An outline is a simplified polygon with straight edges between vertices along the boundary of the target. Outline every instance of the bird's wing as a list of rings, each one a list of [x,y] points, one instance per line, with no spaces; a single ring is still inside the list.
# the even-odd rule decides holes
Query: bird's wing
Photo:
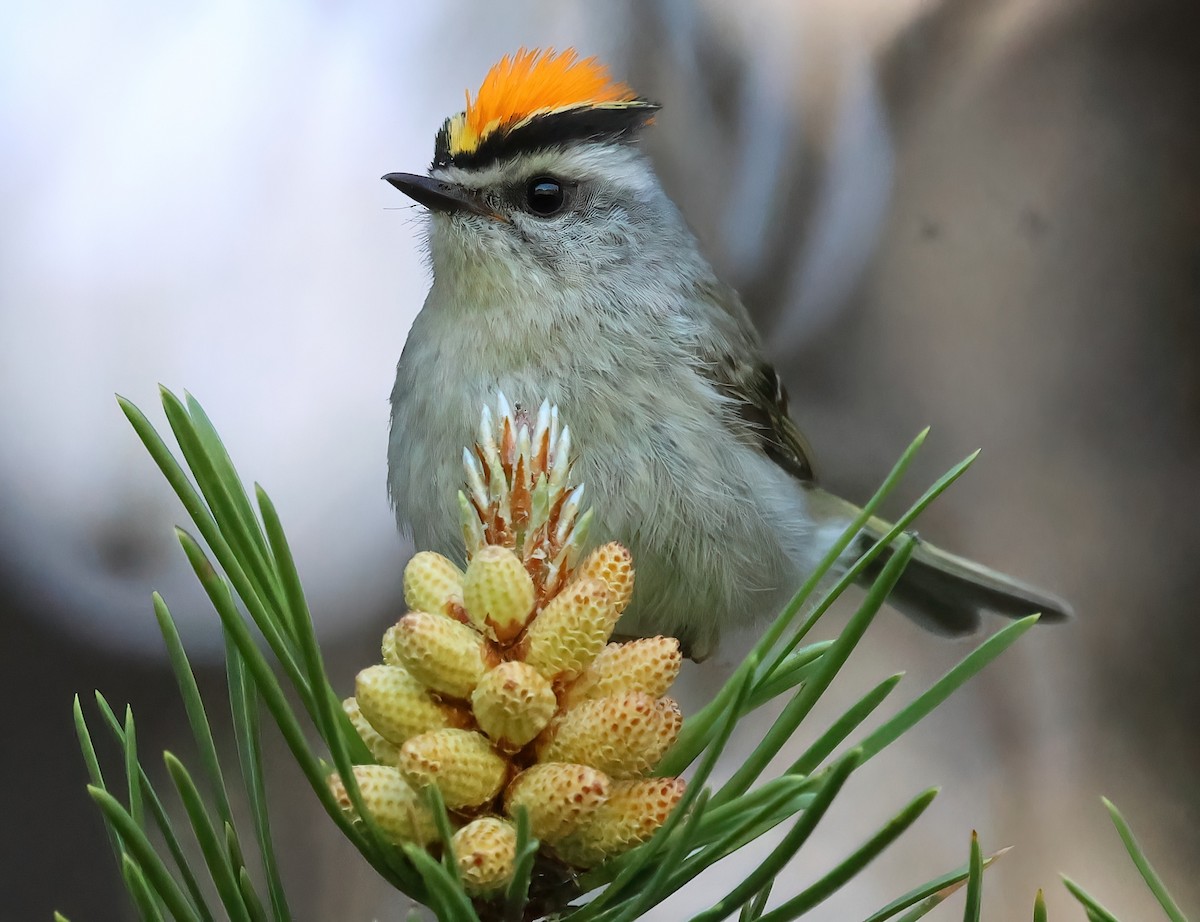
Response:
[[[787,393],[781,378],[772,366],[761,358],[748,360],[726,353],[702,363],[701,368],[720,394],[730,401],[732,413],[743,425],[743,436],[752,440],[770,459],[802,482],[814,483],[816,479],[812,462],[812,451],[806,439],[789,415]]]
[[[783,469],[801,481],[810,484],[816,482],[810,445],[789,415],[787,393],[781,378],[762,354],[761,344],[751,319],[735,290],[714,279],[710,284],[700,286],[697,303],[702,306],[698,312],[706,322],[697,326],[706,331],[695,344],[698,361],[697,369],[729,403],[731,426],[736,436],[753,444]]]

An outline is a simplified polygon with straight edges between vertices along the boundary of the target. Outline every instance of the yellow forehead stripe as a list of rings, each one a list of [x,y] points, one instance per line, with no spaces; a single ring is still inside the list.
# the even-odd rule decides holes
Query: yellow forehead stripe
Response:
[[[476,151],[484,139],[498,130],[511,130],[535,117],[559,111],[584,107],[607,107],[635,101],[637,97],[628,85],[612,80],[606,67],[594,58],[580,59],[573,48],[561,51],[522,48],[514,56],[506,56],[489,70],[474,99],[467,92],[466,111],[450,119],[447,126],[449,151],[452,156]]]

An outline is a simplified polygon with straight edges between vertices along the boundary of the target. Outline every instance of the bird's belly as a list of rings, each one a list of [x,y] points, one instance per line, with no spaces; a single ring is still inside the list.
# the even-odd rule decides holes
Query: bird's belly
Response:
[[[586,501],[594,510],[591,545],[617,539],[632,550],[636,572],[634,598],[619,629],[623,633],[675,635],[697,655],[714,649],[722,628],[772,614],[797,583],[797,565],[813,555],[802,487],[755,449],[735,439],[716,416],[704,413],[704,394],[695,392],[694,380],[612,381],[613,391],[603,394],[571,386],[577,380],[596,380],[595,376],[494,371],[464,363],[441,371],[454,377],[453,385],[434,374],[412,380],[393,395],[393,423],[389,453],[389,484],[401,526],[411,531],[417,549],[431,548],[461,561],[463,555],[456,497],[462,483],[462,448],[475,441],[480,411],[500,389],[511,403],[534,411],[544,398],[559,406],[560,418],[570,427],[576,456],[575,481],[585,483]]]

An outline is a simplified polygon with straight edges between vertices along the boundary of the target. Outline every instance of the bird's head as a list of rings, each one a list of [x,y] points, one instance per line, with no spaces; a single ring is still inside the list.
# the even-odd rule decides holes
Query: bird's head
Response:
[[[668,250],[674,241],[691,250],[691,239],[674,207],[662,191],[650,165],[634,144],[639,130],[651,120],[659,105],[638,96],[626,85],[611,79],[605,67],[594,59],[580,59],[574,51],[521,51],[491,68],[474,98],[468,92],[466,110],[448,118],[438,133],[429,174],[389,173],[382,178],[429,210],[429,251],[436,281],[453,274],[488,275],[497,285],[545,286],[560,290],[618,281],[614,274]]]

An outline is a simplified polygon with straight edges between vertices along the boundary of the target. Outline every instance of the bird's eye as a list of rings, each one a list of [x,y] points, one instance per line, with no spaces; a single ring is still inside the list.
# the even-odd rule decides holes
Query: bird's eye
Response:
[[[526,192],[527,205],[529,210],[534,214],[543,217],[549,217],[562,209],[565,201],[565,193],[562,183],[552,177],[538,177],[529,182]]]

